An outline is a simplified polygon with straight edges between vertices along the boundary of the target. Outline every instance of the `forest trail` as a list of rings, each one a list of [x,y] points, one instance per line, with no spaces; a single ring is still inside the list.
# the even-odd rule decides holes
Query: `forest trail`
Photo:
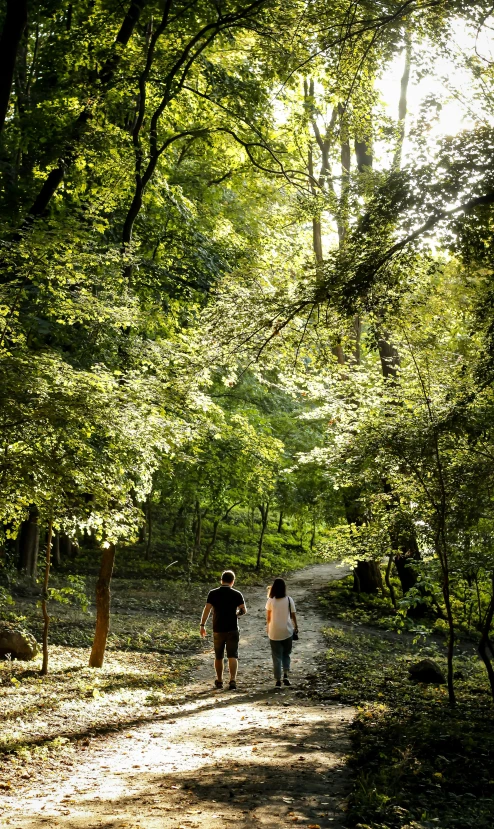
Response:
[[[257,587],[243,589],[249,614],[241,620],[240,666],[237,692],[214,691],[211,637],[210,630],[204,651],[197,659],[194,678],[178,696],[176,704],[160,708],[154,720],[128,730],[92,738],[84,751],[79,751],[75,767],[65,770],[58,767],[56,777],[48,775],[45,784],[31,783],[16,794],[2,797],[4,809],[0,825],[26,829],[43,826],[83,829],[106,827],[133,829],[219,829],[224,826],[255,827],[314,826],[340,828],[348,779],[345,756],[349,748],[346,725],[351,721],[355,710],[342,704],[313,702],[299,689],[304,677],[315,669],[315,659],[323,654],[325,645],[321,632],[323,621],[317,609],[317,590],[329,581],[343,577],[344,571],[333,564],[314,565],[292,575],[288,582],[289,592],[296,602],[301,638],[294,646],[291,688],[275,691],[264,619],[265,589]]]

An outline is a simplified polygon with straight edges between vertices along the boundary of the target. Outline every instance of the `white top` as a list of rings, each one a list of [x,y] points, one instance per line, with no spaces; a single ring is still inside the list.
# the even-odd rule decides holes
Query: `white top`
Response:
[[[268,635],[270,639],[275,641],[284,640],[292,636],[294,630],[289,610],[295,614],[295,605],[291,597],[285,597],[283,598],[268,598],[266,605],[266,610],[271,610],[271,619],[268,628]]]

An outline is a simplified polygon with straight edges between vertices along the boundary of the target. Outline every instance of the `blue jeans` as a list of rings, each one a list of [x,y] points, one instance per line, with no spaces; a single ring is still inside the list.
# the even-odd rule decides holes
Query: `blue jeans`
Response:
[[[270,640],[275,680],[281,680],[282,676],[282,671],[287,674],[290,669],[290,656],[292,648],[292,636],[291,636],[284,640]]]

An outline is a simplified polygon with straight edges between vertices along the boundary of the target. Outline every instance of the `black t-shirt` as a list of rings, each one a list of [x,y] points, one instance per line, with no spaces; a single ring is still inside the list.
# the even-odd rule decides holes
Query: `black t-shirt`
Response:
[[[241,593],[233,588],[222,585],[218,588],[211,590],[208,595],[207,600],[213,607],[213,632],[218,633],[230,632],[238,629],[238,625],[236,613],[237,608],[244,603],[244,599]]]

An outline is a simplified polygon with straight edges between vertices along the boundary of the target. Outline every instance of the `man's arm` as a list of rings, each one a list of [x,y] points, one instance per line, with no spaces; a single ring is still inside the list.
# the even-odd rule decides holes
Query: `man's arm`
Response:
[[[207,602],[203,610],[200,625],[200,633],[202,637],[206,637],[206,631],[205,626],[208,619],[213,606],[211,603]]]
[[[245,603],[243,603],[237,607],[237,616],[239,617],[245,615],[247,612],[246,608]]]

